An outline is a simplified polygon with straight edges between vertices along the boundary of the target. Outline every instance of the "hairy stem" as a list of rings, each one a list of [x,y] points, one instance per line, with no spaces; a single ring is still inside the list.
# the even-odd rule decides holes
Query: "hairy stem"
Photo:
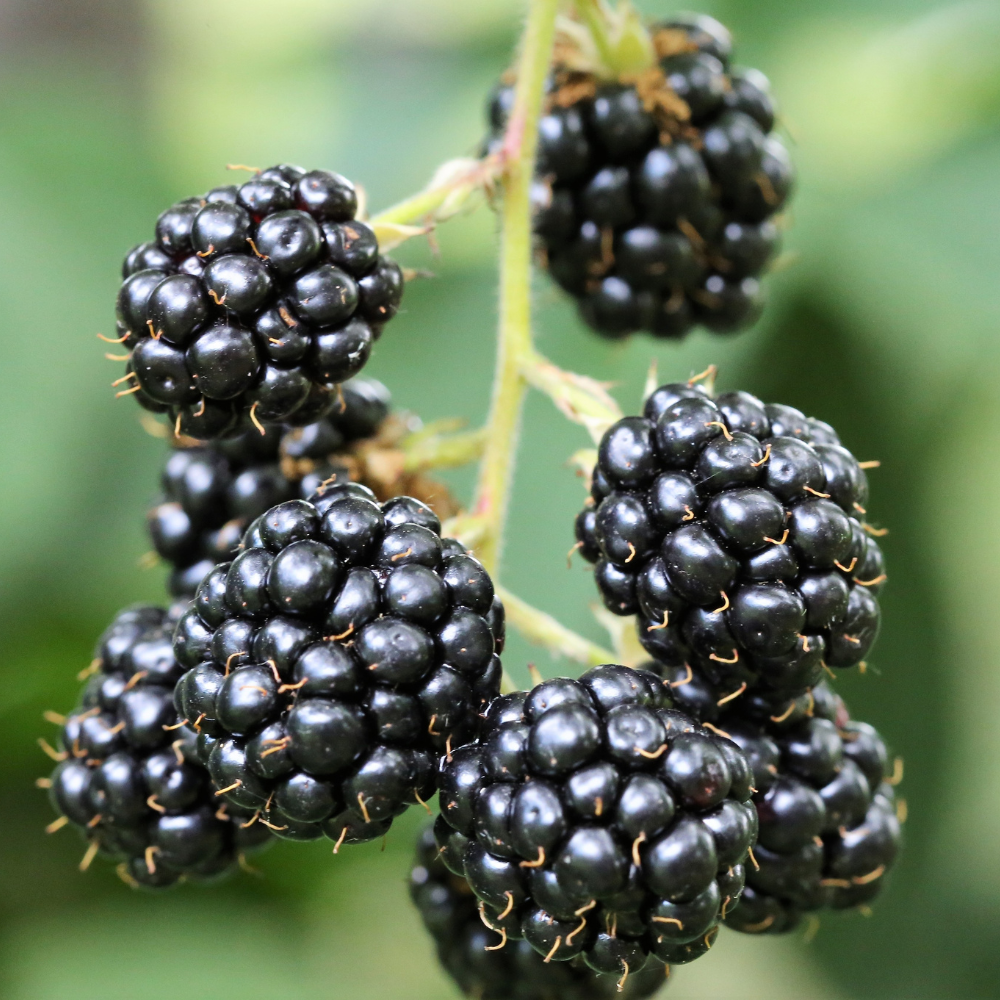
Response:
[[[532,352],[531,317],[531,220],[530,187],[534,171],[537,143],[537,126],[543,100],[544,84],[550,65],[559,0],[532,0],[522,43],[514,102],[502,149],[504,171],[501,183],[503,196],[500,259],[500,311],[496,371],[484,453],[473,510],[485,523],[484,539],[477,554],[492,575],[497,573],[514,466],[525,383],[521,369],[523,359]]]
[[[568,419],[585,427],[597,444],[606,430],[623,416],[620,407],[608,393],[606,386],[589,377],[561,369],[533,349],[522,357],[521,368],[522,374],[527,383],[550,398],[556,406]]]
[[[617,662],[616,654],[588,640],[564,626],[549,614],[535,608],[501,586],[497,586],[496,590],[504,605],[507,621],[531,642],[559,655],[588,666]]]
[[[479,458],[482,454],[485,437],[485,429],[479,429],[454,433],[444,433],[448,428],[437,429],[433,425],[404,439],[400,446],[405,456],[405,471],[412,472],[430,469],[454,468],[467,464]],[[451,423],[443,421],[439,424]]]
[[[501,166],[496,156],[482,159],[463,158],[447,161],[440,166],[427,186],[421,191],[380,212],[369,220],[369,225],[378,231],[379,227],[404,226],[416,223],[432,223],[443,221],[466,206],[474,195],[492,185],[498,174]]]

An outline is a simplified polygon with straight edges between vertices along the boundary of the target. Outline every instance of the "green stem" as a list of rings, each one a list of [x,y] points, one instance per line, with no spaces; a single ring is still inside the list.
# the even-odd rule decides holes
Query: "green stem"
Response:
[[[564,656],[579,663],[589,666],[618,662],[618,658],[615,653],[588,640],[564,626],[550,615],[530,605],[501,586],[497,586],[496,591],[504,605],[507,621],[531,642],[549,650],[556,655]]]
[[[427,469],[438,469],[460,467],[476,460],[481,456],[485,437],[484,428],[450,434],[418,432],[404,440],[400,446],[405,456],[405,468],[409,473]]]
[[[587,428],[594,442],[598,444],[606,429],[623,416],[620,407],[608,393],[606,386],[589,377],[559,368],[533,349],[522,356],[521,369],[522,375],[527,383],[550,398],[557,407],[568,419]]]
[[[459,210],[472,194],[487,185],[496,175],[499,166],[493,158],[487,158],[482,160],[472,159],[451,160],[441,165],[428,185],[421,191],[382,211],[367,221],[374,227],[381,225],[406,225],[415,223],[439,221]]]
[[[504,167],[500,262],[500,309],[496,371],[484,453],[473,510],[485,523],[484,541],[476,554],[495,578],[500,557],[504,524],[508,507],[525,386],[521,370],[522,362],[532,351],[530,300],[532,245],[530,191],[535,166],[538,121],[542,106],[545,80],[550,66],[559,0],[532,0],[520,55],[514,103],[501,152]]]
[[[427,189],[399,202],[370,219],[371,224],[410,224],[418,222],[430,215],[439,207],[447,197],[449,192],[443,188]]]

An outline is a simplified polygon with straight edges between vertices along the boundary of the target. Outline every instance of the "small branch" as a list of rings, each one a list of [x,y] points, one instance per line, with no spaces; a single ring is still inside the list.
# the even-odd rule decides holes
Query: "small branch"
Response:
[[[476,196],[492,189],[500,172],[500,159],[494,156],[481,159],[462,158],[448,161],[440,166],[425,189],[370,218],[368,223],[378,236],[380,250],[389,250],[413,236],[430,233],[437,224],[445,221],[464,209],[475,208]]]
[[[532,246],[530,188],[534,172],[537,144],[537,128],[542,106],[545,82],[550,66],[559,0],[532,0],[523,39],[514,102],[501,151],[503,165],[500,270],[500,313],[496,369],[483,461],[481,465],[473,511],[484,520],[486,532],[478,555],[490,573],[496,576],[502,545],[502,538],[514,468],[521,412],[525,389],[521,362],[532,353],[531,320],[531,262]]]
[[[531,642],[544,648],[555,654],[585,665],[590,666],[617,662],[615,653],[588,640],[567,628],[550,615],[528,604],[501,586],[497,586],[496,591],[504,605],[507,621]]]
[[[596,621],[608,632],[615,650],[616,663],[635,668],[651,658],[640,644],[637,633],[635,616],[620,617],[613,614],[602,605],[593,604],[590,609]]]
[[[405,438],[399,445],[405,456],[404,468],[408,473],[428,469],[454,468],[479,460],[483,452],[486,432],[484,428],[448,434],[444,432],[455,428],[458,421],[441,420],[431,424]]]
[[[608,393],[605,385],[589,377],[560,369],[536,351],[532,351],[522,362],[522,373],[529,384],[550,397],[559,410],[570,420],[583,426],[587,429],[595,443],[599,443],[604,431],[624,415],[617,403]]]

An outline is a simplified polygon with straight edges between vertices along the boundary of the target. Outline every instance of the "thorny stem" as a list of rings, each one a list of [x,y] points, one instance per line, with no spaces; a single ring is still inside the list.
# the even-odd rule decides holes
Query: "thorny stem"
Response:
[[[491,574],[497,574],[514,467],[522,405],[526,386],[520,366],[532,350],[531,317],[531,256],[532,252],[530,187],[534,172],[537,143],[537,126],[542,106],[545,80],[550,66],[559,0],[532,0],[522,43],[514,102],[501,152],[504,166],[500,261],[500,310],[496,372],[484,453],[473,510],[486,523],[483,542],[477,554]]]

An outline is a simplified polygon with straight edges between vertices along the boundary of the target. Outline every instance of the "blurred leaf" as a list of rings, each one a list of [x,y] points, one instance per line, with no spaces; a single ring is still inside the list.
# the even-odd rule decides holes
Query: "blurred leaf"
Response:
[[[1000,44],[1000,6],[992,0],[974,0],[959,4],[947,4],[903,26],[873,30],[862,21],[833,18],[812,22],[785,40],[780,70],[775,73],[776,89],[795,136],[799,162],[812,183],[855,189],[892,183],[899,171],[936,155],[985,125],[994,125],[1000,103],[1000,63],[995,56]]]

